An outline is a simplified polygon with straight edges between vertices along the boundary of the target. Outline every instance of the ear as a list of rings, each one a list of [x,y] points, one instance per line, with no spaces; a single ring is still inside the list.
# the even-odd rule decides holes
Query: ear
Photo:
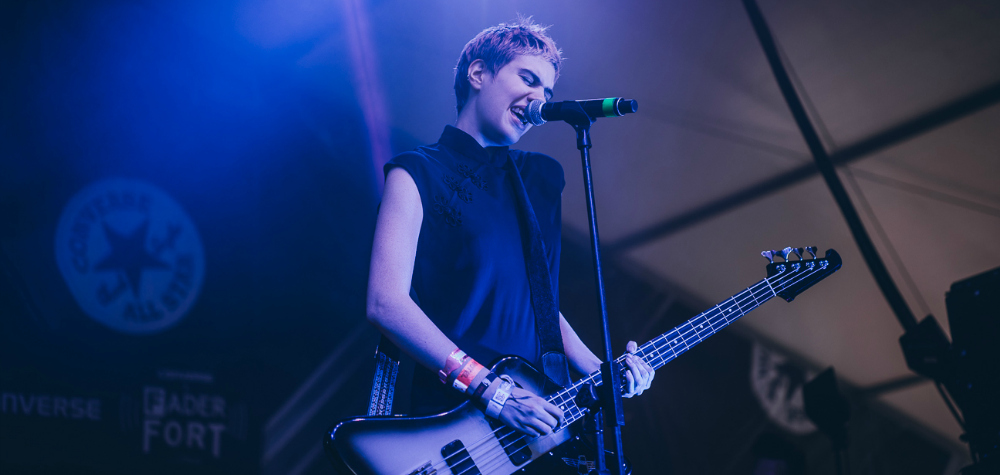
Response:
[[[468,70],[468,78],[471,89],[478,91],[482,88],[483,83],[488,72],[485,63],[482,59],[476,59],[470,63]]]

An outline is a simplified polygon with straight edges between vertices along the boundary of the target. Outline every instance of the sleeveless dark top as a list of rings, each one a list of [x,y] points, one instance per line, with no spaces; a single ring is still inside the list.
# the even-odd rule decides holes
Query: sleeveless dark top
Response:
[[[465,352],[486,366],[500,355],[515,354],[537,364],[540,357],[540,345],[535,326],[513,185],[504,167],[506,160],[513,159],[519,171],[541,230],[547,262],[551,271],[553,289],[558,289],[558,277],[561,230],[561,195],[565,182],[561,165],[549,156],[499,147],[484,149],[469,134],[447,125],[438,142],[394,157],[385,167],[385,174],[397,167],[404,169],[413,178],[420,195],[423,213],[414,266],[411,296],[434,323]],[[417,364],[414,375],[411,413],[422,413],[450,408],[465,400],[460,393],[441,384],[432,372]]]

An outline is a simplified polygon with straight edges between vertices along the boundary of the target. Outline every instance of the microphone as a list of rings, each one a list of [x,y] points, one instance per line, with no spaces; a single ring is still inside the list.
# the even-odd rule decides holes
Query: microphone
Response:
[[[637,101],[616,97],[612,98],[573,101],[551,102],[543,102],[539,100],[529,100],[526,111],[526,121],[535,126],[539,126],[549,121],[567,120],[578,116],[578,105],[592,120],[603,117],[619,117],[627,113],[636,113],[638,108]]]

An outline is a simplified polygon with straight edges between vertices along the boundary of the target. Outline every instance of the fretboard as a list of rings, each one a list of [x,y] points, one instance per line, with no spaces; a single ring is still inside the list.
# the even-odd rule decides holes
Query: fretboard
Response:
[[[687,351],[775,296],[786,283],[782,281],[782,276],[778,275],[762,280],[727,299],[708,310],[690,319],[684,323],[638,347],[635,354],[640,357],[656,370]],[[566,424],[570,424],[581,418],[587,412],[575,404],[575,399],[581,387],[587,384],[602,385],[602,376],[600,371],[595,371],[584,378],[550,396],[547,400],[563,410]],[[624,365],[624,355],[615,360]],[[620,379],[625,385],[625,376]]]

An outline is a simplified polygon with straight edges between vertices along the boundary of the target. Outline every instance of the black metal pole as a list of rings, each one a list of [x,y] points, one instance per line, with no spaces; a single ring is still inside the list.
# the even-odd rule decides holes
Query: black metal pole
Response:
[[[592,409],[596,428],[600,429],[602,420],[611,427],[614,435],[614,468],[610,472],[605,464],[604,450],[599,444],[597,472],[601,474],[623,475],[625,467],[621,434],[621,428],[624,424],[624,415],[621,394],[623,375],[620,363],[616,362],[612,351],[600,252],[600,242],[598,229],[589,151],[592,145],[590,137],[590,127],[596,119],[588,114],[579,102],[568,101],[560,104],[559,112],[562,120],[570,124],[576,132],[577,147],[581,154],[584,190],[587,204],[598,304],[600,310],[604,348],[604,361],[601,366],[602,384],[600,388],[599,405]],[[600,430],[595,430],[594,435],[600,445],[604,440]],[[630,103],[628,112],[635,112],[638,104],[634,101],[626,101]]]
[[[603,425],[604,425],[601,406],[597,404],[591,412],[591,432],[593,433],[595,442],[597,455],[596,464],[597,475],[601,475],[609,473],[607,466]]]
[[[604,388],[601,406],[609,416],[604,420],[613,428],[616,466],[610,473],[617,475],[623,475],[624,461],[621,427],[624,423],[624,417],[620,390],[621,386],[620,366],[615,362],[611,345],[607,309],[600,254],[600,246],[589,152],[591,145],[589,131],[592,120],[584,114],[587,120],[581,120],[571,124],[577,132],[577,147],[581,152],[584,186],[586,196],[598,300],[601,316],[603,333],[605,362],[602,366],[602,380]],[[599,473],[606,473],[607,467],[598,467]],[[602,414],[595,414],[596,421],[599,425]],[[604,437],[598,431],[595,437]],[[602,456],[603,452],[599,447]]]
[[[755,0],[742,0],[781,91],[821,173],[835,199],[870,270],[884,296],[903,327],[908,331],[917,327],[917,321],[893,281],[870,238],[826,151],[813,126],[784,66],[770,30]]]

